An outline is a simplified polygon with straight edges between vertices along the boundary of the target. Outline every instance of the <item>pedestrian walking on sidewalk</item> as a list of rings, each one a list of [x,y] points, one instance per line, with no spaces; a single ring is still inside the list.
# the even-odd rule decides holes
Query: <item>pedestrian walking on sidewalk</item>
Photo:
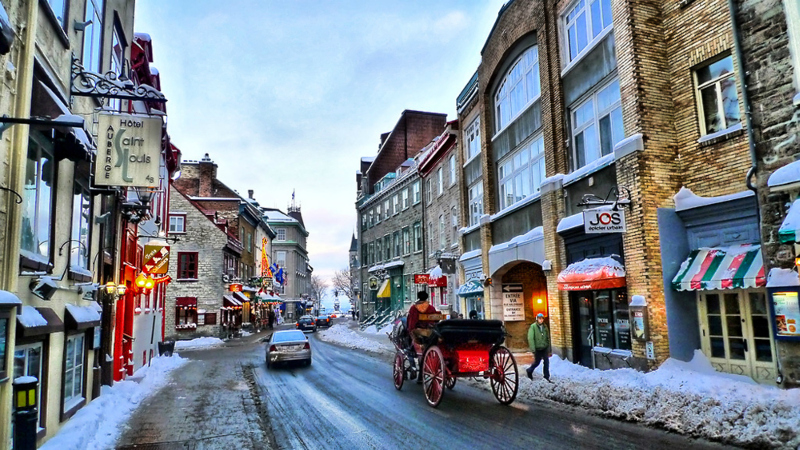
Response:
[[[274,324],[276,317],[275,313],[271,308],[268,312],[268,323],[269,329],[273,329]]]
[[[544,323],[544,315],[540,312],[536,317],[536,322],[531,324],[527,335],[529,346],[534,355],[534,361],[526,370],[528,378],[533,379],[532,375],[537,366],[543,361],[543,371],[544,379],[550,382],[549,361],[549,357],[552,356],[549,328]]]

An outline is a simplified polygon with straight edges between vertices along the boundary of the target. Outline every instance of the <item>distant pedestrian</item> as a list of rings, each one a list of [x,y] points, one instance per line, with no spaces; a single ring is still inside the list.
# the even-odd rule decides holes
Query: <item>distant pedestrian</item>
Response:
[[[268,323],[269,329],[273,329],[274,321],[275,323],[276,316],[275,312],[271,309],[268,312]]]
[[[478,314],[476,310],[471,310],[469,313],[469,319],[473,320],[477,320],[478,318]]]
[[[531,324],[527,335],[529,346],[534,355],[534,361],[526,370],[528,378],[533,379],[532,375],[537,366],[543,362],[543,374],[545,380],[550,381],[549,363],[549,359],[552,355],[551,348],[550,334],[549,329],[544,322],[544,315],[540,312],[536,317],[536,322]]]
[[[352,319],[355,320],[356,318],[356,311],[355,309],[351,309]]]

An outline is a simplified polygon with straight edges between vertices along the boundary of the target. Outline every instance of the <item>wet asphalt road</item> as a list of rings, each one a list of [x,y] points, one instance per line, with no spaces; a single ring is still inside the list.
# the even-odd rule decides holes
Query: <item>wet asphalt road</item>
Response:
[[[490,392],[469,385],[460,379],[454,391],[448,391],[437,410],[426,405],[421,386],[407,381],[400,392],[393,387],[391,361],[388,356],[376,356],[326,343],[312,333],[313,363],[309,368],[296,365],[267,370],[263,360],[264,347],[260,345],[262,361],[252,369],[267,420],[266,429],[272,431],[271,444],[278,449],[378,449],[411,448],[463,449],[516,448],[525,449],[548,448],[648,449],[725,448],[719,444],[696,440],[644,426],[593,416],[580,409],[546,401],[539,404],[527,404],[518,400],[510,406],[501,406]]]

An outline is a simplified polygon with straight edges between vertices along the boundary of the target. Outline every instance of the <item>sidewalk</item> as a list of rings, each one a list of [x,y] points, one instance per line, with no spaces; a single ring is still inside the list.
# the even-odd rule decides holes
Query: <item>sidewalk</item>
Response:
[[[171,374],[168,384],[142,404],[131,417],[117,444],[117,449],[147,448],[174,449],[217,448],[244,449],[270,449],[268,438],[264,431],[242,367],[254,358],[251,344],[267,334],[262,332],[244,338],[231,340],[221,347],[196,351],[181,351],[181,357],[192,359],[185,366]]]

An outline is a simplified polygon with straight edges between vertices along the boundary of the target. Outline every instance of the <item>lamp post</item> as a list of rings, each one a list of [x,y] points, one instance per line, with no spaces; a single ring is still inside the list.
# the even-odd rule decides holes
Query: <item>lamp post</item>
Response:
[[[36,449],[37,426],[37,417],[38,411],[37,406],[38,394],[37,396],[38,378],[31,376],[23,376],[15,379],[13,383],[13,394],[15,410],[14,415],[14,426],[13,447],[17,450],[32,450]]]

